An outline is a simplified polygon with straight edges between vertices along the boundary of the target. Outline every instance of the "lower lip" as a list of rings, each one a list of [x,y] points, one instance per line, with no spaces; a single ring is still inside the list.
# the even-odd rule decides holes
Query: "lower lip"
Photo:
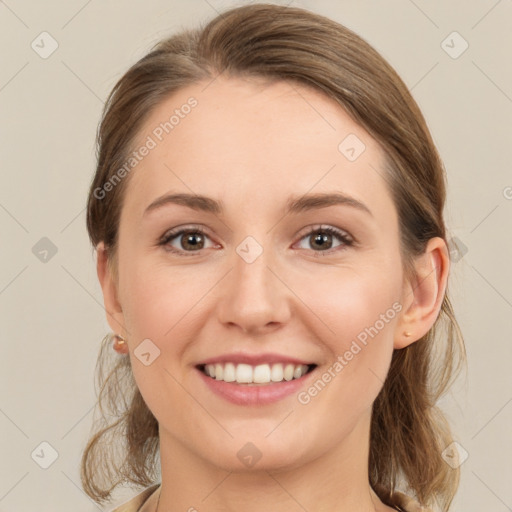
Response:
[[[283,381],[278,383],[262,384],[257,385],[230,383],[221,380],[217,380],[204,374],[201,370],[196,368],[200,376],[211,391],[230,402],[237,405],[264,405],[276,402],[298,392],[304,385],[306,380],[315,372],[316,368],[299,378],[288,381]]]

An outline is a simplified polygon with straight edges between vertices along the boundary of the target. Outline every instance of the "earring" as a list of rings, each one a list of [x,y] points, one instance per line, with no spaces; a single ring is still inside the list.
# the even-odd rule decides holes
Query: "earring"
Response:
[[[126,342],[126,340],[121,336],[117,334],[113,334],[114,341],[113,344],[113,349],[117,352],[121,354],[123,354],[127,353],[128,349]]]
[[[406,331],[408,332],[404,332],[404,334],[406,337],[410,337],[412,334],[413,333]]]

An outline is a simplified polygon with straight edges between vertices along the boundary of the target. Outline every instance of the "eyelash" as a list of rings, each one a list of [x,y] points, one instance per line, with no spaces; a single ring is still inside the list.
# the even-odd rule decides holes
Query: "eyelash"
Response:
[[[315,233],[320,232],[335,236],[344,244],[324,251],[312,251],[319,256],[330,255],[334,252],[343,250],[354,245],[354,240],[347,234],[345,232],[331,226],[316,226],[311,229],[300,238],[301,240]],[[162,237],[158,243],[159,246],[166,246],[172,240],[183,234],[188,233],[196,234],[197,233],[209,238],[208,234],[199,226],[190,226],[188,227],[169,231]],[[170,246],[165,250],[183,256],[193,256],[201,252],[201,250],[193,251],[187,251],[179,250]]]

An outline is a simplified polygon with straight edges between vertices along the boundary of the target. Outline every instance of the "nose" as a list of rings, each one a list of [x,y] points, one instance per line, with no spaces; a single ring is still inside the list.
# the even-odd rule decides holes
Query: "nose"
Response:
[[[265,250],[251,264],[235,253],[233,260],[233,268],[223,281],[221,294],[218,300],[217,311],[219,321],[225,326],[232,328],[236,326],[245,333],[262,334],[277,329],[289,320],[290,314],[290,301],[293,295],[289,288],[285,285],[285,280],[274,267],[276,266],[268,256],[270,251]]]

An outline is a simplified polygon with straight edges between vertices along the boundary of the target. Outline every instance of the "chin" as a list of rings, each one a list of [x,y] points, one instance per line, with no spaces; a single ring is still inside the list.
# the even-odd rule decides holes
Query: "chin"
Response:
[[[265,439],[268,429],[265,435],[253,436],[247,435],[242,438],[237,437],[226,442],[214,452],[209,452],[208,462],[226,471],[238,473],[256,473],[260,471],[269,472],[280,472],[295,469],[304,464],[307,453],[303,444],[298,442],[294,443],[286,442],[286,436],[272,440]]]

